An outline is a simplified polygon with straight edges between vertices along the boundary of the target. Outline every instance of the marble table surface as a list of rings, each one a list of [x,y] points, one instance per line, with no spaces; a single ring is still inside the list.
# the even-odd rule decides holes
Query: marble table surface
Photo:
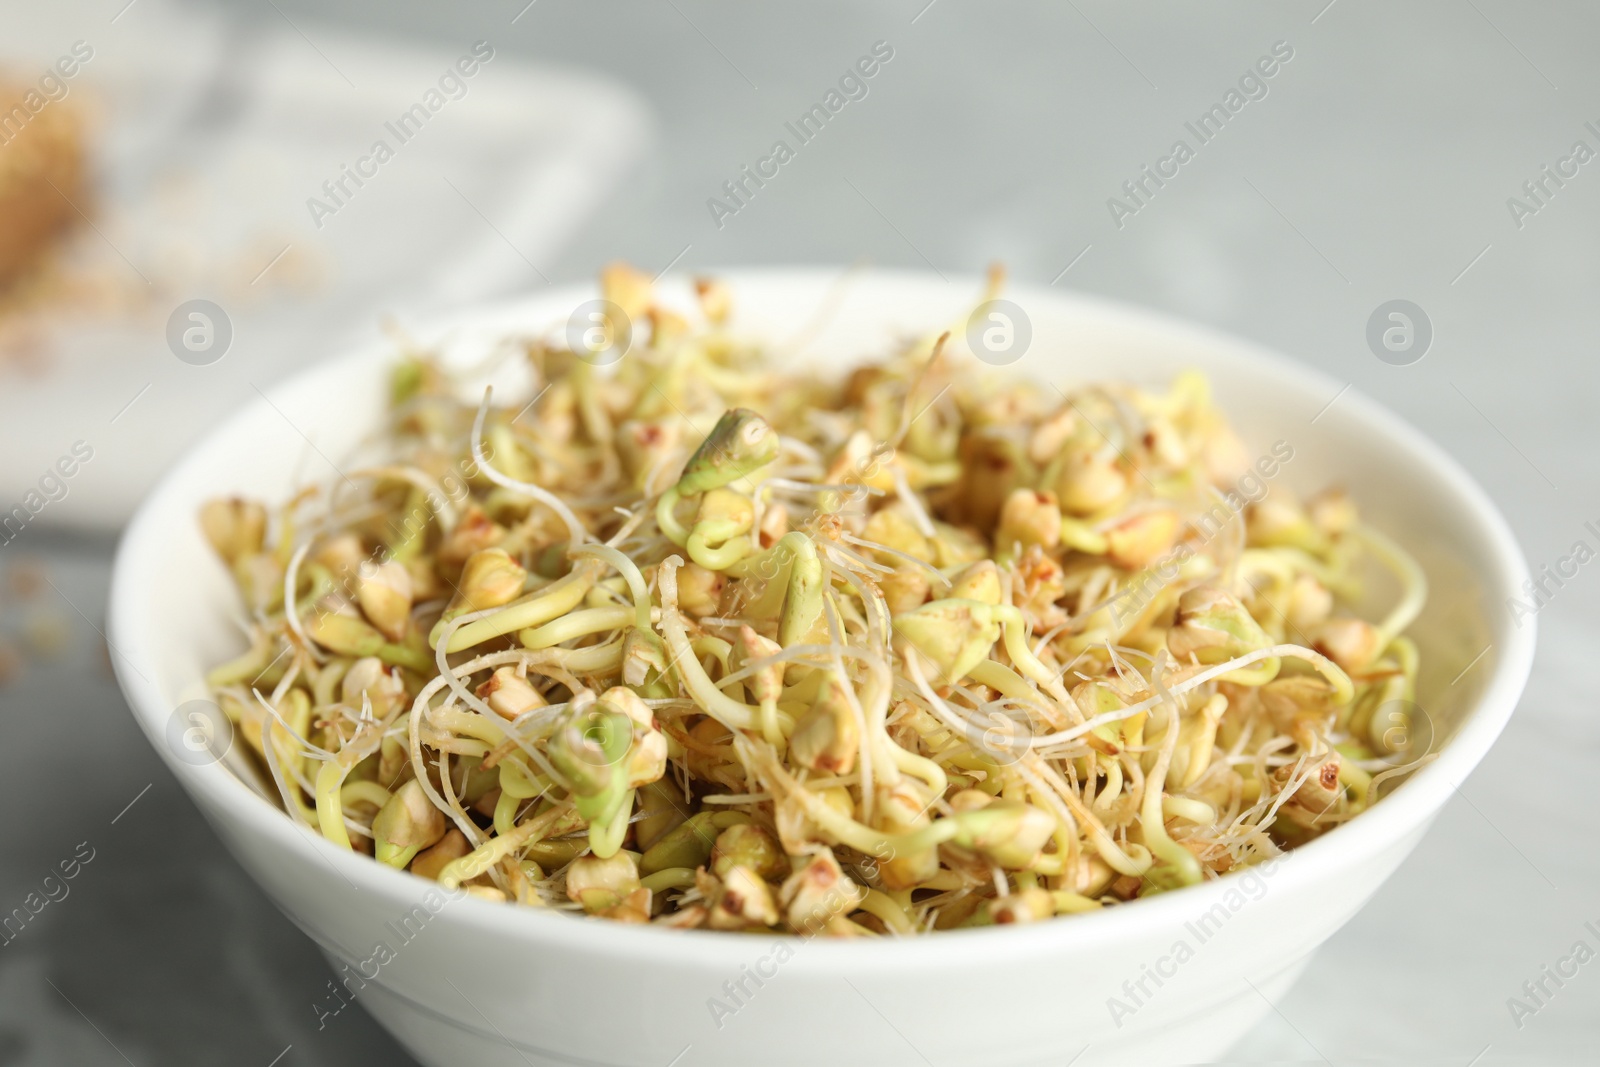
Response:
[[[730,264],[857,262],[970,274],[1001,258],[1015,276],[1162,308],[1259,341],[1333,374],[1398,411],[1457,457],[1504,509],[1534,569],[1557,561],[1599,516],[1600,165],[1578,162],[1575,141],[1599,151],[1600,75],[1591,59],[1600,11],[1575,3],[1522,6],[1503,0],[1376,5],[1350,0],[1192,5],[911,2],[762,5],[682,0],[594,4],[489,0],[463,10],[411,0],[228,0],[254,17],[292,19],[314,49],[319,19],[385,39],[486,40],[526,59],[600,68],[636,86],[656,110],[657,134],[647,162],[560,258],[505,279],[507,289],[585,278],[610,258],[691,269]],[[318,1022],[313,1006],[329,976],[322,959],[234,865],[132,724],[98,650],[114,531],[69,531],[40,524],[0,550],[0,636],[20,654],[0,695],[0,909],[19,903],[60,862],[85,855],[68,893],[0,951],[0,1064],[347,1064],[410,1061],[362,1011]],[[1507,1003],[1600,922],[1600,716],[1590,671],[1600,630],[1600,575],[1585,567],[1542,607],[1536,669],[1516,717],[1416,851],[1225,1063],[1580,1064],[1600,1058],[1600,963],[1587,964],[1534,1014],[1515,1018]],[[830,125],[731,215],[706,206],[880,40],[894,55]],[[1166,183],[1133,201],[1122,191],[1279,44],[1293,55]],[[1401,366],[1377,359],[1365,336],[1372,311],[1394,298],[1420,305],[1434,328],[1426,358]],[[112,46],[117,23],[84,28]],[[0,26],[23,5],[2,0]]]

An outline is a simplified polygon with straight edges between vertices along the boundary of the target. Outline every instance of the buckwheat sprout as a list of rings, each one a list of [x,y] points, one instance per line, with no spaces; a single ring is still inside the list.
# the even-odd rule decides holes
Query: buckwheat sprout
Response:
[[[1037,770],[1041,765],[1037,757],[1029,753],[1017,764],[1016,771],[1027,784],[1034,801],[1052,810],[1058,822],[1059,830],[1056,836],[1056,841],[1067,841],[1075,853],[1079,834],[1077,821],[1062,798],[1071,792],[1039,777]],[[1053,858],[1062,870],[1071,857],[1069,852],[1058,852]],[[1034,864],[1034,870],[1041,870],[1050,865],[1051,856],[1046,855]],[[1102,829],[1096,837],[1105,838]],[[1120,850],[1112,848],[1113,854],[1119,854]],[[1129,861],[1130,868],[1134,865]]]
[[[968,677],[979,684],[988,686],[1016,701],[1019,705],[1035,709],[1051,717],[1056,717],[1047,697],[1010,668],[992,659],[986,659],[981,661],[968,672]]]
[[[899,935],[910,935],[916,932],[915,925],[900,903],[880,890],[868,889],[862,901],[861,909],[881,919],[892,933]]]
[[[1392,766],[1373,775],[1371,780],[1368,784],[1368,794],[1372,802],[1376,801],[1380,784],[1385,783],[1392,778],[1408,774],[1436,760],[1439,754],[1435,752],[1425,754],[1417,759],[1401,765]]]
[[[1069,789],[1046,790],[1042,784],[1036,783],[1041,790],[1052,792],[1079,809],[1076,817],[1084,822],[1097,851],[1107,863],[1121,874],[1142,875],[1149,867],[1148,861],[1136,856],[1131,856],[1115,843],[1103,826],[1081,803],[1074,792]],[[955,729],[964,734],[971,728],[967,721],[934,693],[921,668],[919,655],[914,653],[906,657],[905,663],[909,676],[932,710]],[[1070,824],[1073,816],[1068,813],[1066,824]]]
[[[718,682],[719,687],[726,687],[743,682],[755,675],[765,668],[773,665],[804,662],[808,659],[824,660],[832,656],[836,651],[847,656],[869,654],[862,650],[826,644],[793,645],[767,656],[747,662],[743,667],[725,674]]]
[[[558,618],[577,607],[592,587],[598,572],[594,561],[586,561],[564,576],[501,608],[472,613],[470,618],[461,615],[454,621],[468,623],[459,627],[449,627],[452,636],[442,637],[447,625],[442,619],[429,635],[430,642],[446,652],[458,652],[512,632],[533,628]]]
[[[575,611],[536,628],[524,630],[521,635],[522,643],[531,650],[543,650],[584,636],[612,632],[638,620],[638,607],[620,606],[596,608]],[[641,629],[649,629],[651,609],[646,606],[644,610],[647,616]]]
[[[320,654],[299,620],[296,598],[296,591],[299,569],[311,546],[309,541],[300,545],[291,556],[284,572],[284,604],[285,620],[290,630],[313,658],[320,662]]]
[[[1171,687],[1169,691],[1172,696],[1179,696],[1250,664],[1267,658],[1288,657],[1302,659],[1312,664],[1334,686],[1333,699],[1336,704],[1346,704],[1353,698],[1354,688],[1349,676],[1326,657],[1312,650],[1293,645],[1284,644],[1256,650],[1202,671]],[[1072,728],[1034,738],[1031,745],[1038,747],[1073,740],[1100,726],[1128,719],[1162,702],[1163,697],[1159,694],[1129,706],[1095,716]]]
[[[853,573],[861,576],[893,574],[894,568],[890,566],[865,559],[858,554],[837,543],[825,543],[821,549],[830,556],[835,563],[848,563]]]
[[[566,524],[570,546],[582,545],[588,538],[588,533],[566,503],[557,496],[542,487],[510,478],[500,473],[487,461],[482,446],[482,434],[492,395],[492,386],[486,386],[483,399],[473,422],[470,440],[471,455],[479,470],[491,481],[503,488],[529,496],[550,508]]]
[[[894,481],[898,500],[906,508],[921,534],[925,537],[931,538],[936,536],[936,530],[932,520],[923,507],[919,497],[910,487],[904,466],[899,463],[891,463],[891,475]]]
[[[393,464],[366,468],[348,472],[347,477],[352,479],[362,477],[403,481],[423,491],[425,500],[445,530],[454,527],[457,521],[457,515],[448,495],[437,480],[418,468],[405,464]]]
[[[892,614],[883,596],[868,585],[863,589],[857,582],[857,594],[861,597],[865,611],[867,624],[866,632],[869,647],[883,656],[892,654]]]
[[[857,537],[846,531],[842,533],[842,539],[848,543],[893,557],[904,563],[924,570],[932,582],[937,582],[946,588],[952,587],[952,580],[935,566],[910,554],[891,547]]]
[[[1081,720],[1082,714],[1075,701],[1065,689],[1057,675],[1039,660],[1028,646],[1026,638],[1026,622],[1021,612],[1010,604],[1002,603],[995,611],[1001,623],[1003,643],[1012,661],[1021,672],[1055,698],[1073,717]]]
[[[745,794],[708,794],[700,798],[702,803],[720,805],[743,805],[770,802],[775,795],[767,791]]]
[[[1381,654],[1394,641],[1395,637],[1409,626],[1421,612],[1427,596],[1427,581],[1424,573],[1413,557],[1385,535],[1367,525],[1362,525],[1356,528],[1356,535],[1398,579],[1402,589],[1402,597],[1377,626],[1378,638],[1375,654]]]
[[[284,719],[276,706],[276,701],[270,701],[254,688],[251,693],[270,718],[271,724],[265,732],[260,752],[288,810],[307,825],[317,826],[315,816],[300,797],[313,791],[310,784],[304,781],[297,768],[290,768],[295,781],[295,791],[291,792],[287,778],[281,765],[281,754],[272,729],[281,729],[303,748],[307,754],[319,759],[331,759],[333,754],[308,742]]]
[[[277,727],[282,729],[290,738],[304,749],[306,754],[320,760],[327,760],[334,758],[334,753],[313,744],[300,735],[283,717],[273,702],[261,694],[259,690],[252,689],[251,693],[275,723]]]
[[[278,756],[275,744],[269,743],[262,746],[262,756],[285,809],[296,822],[320,831],[320,826],[308,811],[300,796],[301,787],[297,785],[292,793],[285,777]]]
[[[904,835],[894,835],[875,830],[852,818],[841,814],[788,773],[770,752],[762,752],[758,744],[740,734],[735,737],[736,745],[741,746],[747,758],[758,765],[764,773],[778,783],[782,791],[799,801],[808,815],[847,845],[869,855],[878,856],[935,846],[953,838],[958,830],[953,820],[937,820],[923,830]]]
[[[1316,770],[1311,753],[1299,756],[1294,765],[1301,768],[1291,774],[1287,782],[1275,793],[1262,821],[1269,822],[1275,818],[1280,808],[1293,798],[1300,788],[1308,782]]]
[[[1072,624],[1068,621],[1060,624],[1035,637],[1031,650],[1035,658],[1040,657],[1050,646],[1057,636],[1068,631]],[[1058,677],[1063,677],[1073,664],[1069,665],[1058,673]]]
[[[450,699],[460,699],[491,726],[500,731],[502,721],[489,706],[466,688],[461,679],[484,668],[525,661],[525,653],[516,653],[482,656],[454,668],[449,666],[445,656],[445,641],[441,641],[435,653],[440,674],[424,686],[412,705],[413,735],[415,739],[415,724],[421,719],[427,718],[433,710],[428,701],[443,688],[448,687],[451,692]],[[558,772],[545,754],[527,742],[516,731],[506,731],[517,745],[543,773],[553,780],[565,785],[566,777]],[[446,626],[446,634],[462,623],[470,621],[471,615],[458,617]],[[420,771],[421,760],[419,753],[414,762]]]
[[[706,674],[690,648],[688,636],[677,610],[677,570],[683,566],[682,558],[675,555],[661,563],[659,582],[662,602],[660,630],[671,657],[671,663],[701,708],[731,731],[759,729],[759,710],[727,696]]]
[[[1162,802],[1163,790],[1180,729],[1180,709],[1173,692],[1162,683],[1159,663],[1152,674],[1152,682],[1157,689],[1158,697],[1168,706],[1167,727],[1155,764],[1145,778],[1141,803],[1141,824],[1144,834],[1146,847],[1159,858],[1172,866],[1181,883],[1187,885],[1197,884],[1202,878],[1199,862],[1190,851],[1172,840],[1166,829]]]
[[[447,661],[447,650],[456,631],[461,627],[493,613],[495,609],[486,609],[482,611],[467,613],[445,623],[439,639],[435,647],[435,662],[439,677],[453,692],[456,698],[460,699],[475,711],[490,719],[496,715],[486,704],[467,689],[461,680],[461,675]]]
[[[877,714],[879,701],[874,701],[874,714],[870,722],[854,687],[850,685],[840,650],[842,634],[837,611],[830,599],[824,606],[832,647],[833,677],[840,681],[846,703],[854,720],[857,733],[861,740],[857,757],[860,778],[862,820],[869,824],[873,821],[875,798],[873,763],[873,751],[877,744],[879,727]],[[890,687],[879,676],[876,680],[881,702],[886,710]]]
[[[825,458],[819,450],[801,439],[788,435],[780,433],[780,441],[781,447],[784,451],[798,455],[806,464],[819,469],[825,465]],[[798,483],[804,486],[810,483]]]
[[[363,725],[356,735],[342,745],[339,752],[323,762],[315,781],[316,810],[322,834],[331,841],[348,849],[352,847],[345,825],[341,793],[346,776],[356,764],[377,750],[383,736],[383,726],[371,717],[372,711],[369,699],[363,706]]]
[[[614,547],[602,544],[590,544],[575,549],[570,553],[575,557],[593,557],[608,563],[621,574],[627,583],[635,608],[634,624],[637,629],[647,632],[651,627],[651,600],[647,583],[636,563]]]
[[[478,840],[482,832],[457,804],[446,801],[432,785],[422,750],[421,728],[424,716],[414,711],[409,717],[410,723],[409,745],[411,762],[414,770],[414,779],[435,809],[447,815],[453,821],[467,841]],[[448,784],[448,753],[441,749],[436,749],[437,755],[436,763],[441,784],[449,791],[453,788]]]
[[[447,811],[462,829],[464,837],[476,847],[486,840],[487,836],[486,830],[473,821],[464,808],[456,791],[451,761],[451,757],[454,753],[448,748],[441,748],[438,752],[438,770],[440,786],[446,801]]]
[[[787,490],[798,495],[820,495],[832,492],[863,495],[871,497],[880,497],[884,495],[884,491],[875,487],[857,483],[820,483],[804,482],[782,477],[769,476],[756,484],[754,496],[769,487]]]

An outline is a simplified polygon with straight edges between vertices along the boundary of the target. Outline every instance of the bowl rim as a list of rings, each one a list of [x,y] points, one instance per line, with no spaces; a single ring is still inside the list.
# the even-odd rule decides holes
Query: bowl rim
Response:
[[[199,804],[225,809],[239,824],[307,862],[331,867],[363,894],[391,902],[399,911],[418,903],[436,884],[381,865],[315,835],[240,781],[220,762],[195,767],[176,759],[159,740],[169,710],[156,684],[131,667],[147,644],[137,592],[150,551],[181,498],[184,478],[214,462],[207,457],[235,425],[274,406],[273,399],[313,388],[318,379],[394,355],[393,343],[376,341],[352,348],[291,375],[222,419],[188,449],[144,498],[120,539],[113,567],[107,614],[114,670],[131,712],[162,759]],[[1313,368],[1244,338],[1158,310],[1079,291],[1015,283],[1006,294],[1023,302],[1044,299],[1100,319],[1126,324],[1138,334],[1227,351],[1229,357],[1339,397],[1345,414],[1397,442],[1471,515],[1493,555],[1495,574],[1485,575],[1486,594],[1517,595],[1530,573],[1511,529],[1485,491],[1441,447],[1377,401]],[[1271,876],[1279,894],[1309,887],[1423,829],[1495,742],[1513,712],[1532,668],[1538,620],[1530,618],[1525,626],[1501,626],[1491,675],[1477,700],[1465,708],[1461,727],[1434,760],[1374,807],[1330,833],[1288,852]],[[982,948],[995,963],[1086,949],[1176,925],[1204,913],[1241,882],[1239,877],[1226,877],[1060,922],[940,931],[937,936],[873,939],[806,938],[824,943],[787,961],[785,971],[886,971],[930,963],[947,952]],[[664,930],[645,925],[574,921],[572,916],[463,897],[447,908],[451,922],[523,942],[553,942],[566,949],[633,962],[684,963],[734,969],[749,960],[760,942],[715,931]],[[429,316],[414,332],[423,337],[592,297],[597,287],[588,283],[560,286]],[[835,283],[847,270],[839,267],[765,266],[698,271],[737,287],[746,278],[766,285]],[[850,268],[859,284],[980,289],[976,276],[941,278],[924,271]],[[686,275],[667,275],[666,284],[682,283]]]

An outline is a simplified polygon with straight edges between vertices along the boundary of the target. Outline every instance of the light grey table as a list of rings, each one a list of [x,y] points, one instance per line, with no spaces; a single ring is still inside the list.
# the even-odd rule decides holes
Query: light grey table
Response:
[[[1575,140],[1600,151],[1600,78],[1591,59],[1600,13],[1580,4],[1310,2],[1188,5],[903,3],[764,6],[679,0],[601,4],[500,0],[474,5],[236,0],[257,18],[337,19],[382,36],[488,41],[524,57],[599,67],[637,86],[658,109],[659,139],[649,163],[560,261],[536,266],[555,281],[580,279],[618,256],[648,267],[867,261],[958,274],[1004,259],[1015,275],[1164,308],[1255,339],[1316,365],[1398,410],[1459,458],[1505,509],[1535,569],[1563,555],[1600,513],[1595,344],[1600,332],[1600,161],[1583,165],[1534,203],[1521,188],[1570,155]],[[0,951],[0,1064],[341,1064],[406,1059],[364,1013],[344,1012],[319,1031],[312,1007],[328,976],[319,957],[230,861],[126,717],[94,648],[105,597],[111,540],[37,529],[0,551],[0,571],[27,553],[43,561],[52,583],[30,602],[4,593],[4,633],[70,631],[70,652],[32,659],[0,696],[0,905],[10,909],[83,840],[95,851],[62,899]],[[1586,567],[1540,611],[1541,649],[1526,699],[1504,737],[1405,867],[1315,961],[1229,1063],[1592,1064],[1600,1054],[1600,963],[1588,963],[1533,1016],[1513,1019],[1509,998],[1600,926],[1600,861],[1596,853],[1600,728],[1593,687],[1600,577]],[[719,226],[708,204],[881,40],[894,55],[827,127]],[[1133,203],[1120,188],[1169,150],[1278,41],[1294,54],[1166,183]],[[1426,358],[1405,367],[1379,361],[1364,339],[1370,313],[1397,297],[1422,306],[1436,334]]]

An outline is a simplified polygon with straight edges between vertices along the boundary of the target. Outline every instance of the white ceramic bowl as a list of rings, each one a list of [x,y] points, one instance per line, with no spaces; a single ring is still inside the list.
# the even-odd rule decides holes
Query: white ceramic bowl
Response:
[[[176,707],[204,694],[203,670],[241,648],[236,595],[194,521],[203,499],[232,491],[276,501],[307,480],[325,481],[378,423],[391,349],[376,345],[305,372],[239,413],[186,456],[143,504],[119,547],[109,613],[118,674],[137,721],[237,858],[341,971],[361,1002],[425,1064],[806,1065],[823,1060],[880,1064],[1063,1064],[1088,1045],[1079,1065],[1192,1063],[1220,1055],[1292,983],[1316,948],[1355,913],[1413,848],[1454,789],[1481,759],[1510,716],[1532,662],[1534,629],[1515,627],[1503,605],[1527,576],[1518,548],[1494,506],[1447,455],[1392,415],[1340,383],[1234,339],[1106,301],[1021,287],[1008,294],[1032,319],[1032,347],[1013,369],[1062,383],[1112,376],[1157,385],[1185,366],[1203,369],[1252,450],[1287,441],[1295,452],[1274,481],[1306,490],[1337,481],[1351,488],[1368,516],[1421,556],[1433,593],[1413,631],[1425,655],[1418,700],[1430,718],[1439,758],[1366,813],[1262,872],[1229,877],[1104,912],[1029,926],[951,932],[916,939],[842,943],[635,928],[466,899],[441,904],[436,886],[335,847],[297,826],[220,764],[191,766],[167,738]],[[741,329],[779,342],[785,358],[833,371],[906,335],[960,320],[979,285],[912,274],[778,270],[728,272]],[[497,332],[557,329],[592,291],[572,288],[460,315],[422,336],[454,337],[463,354]],[[834,309],[817,333],[821,307]]]

